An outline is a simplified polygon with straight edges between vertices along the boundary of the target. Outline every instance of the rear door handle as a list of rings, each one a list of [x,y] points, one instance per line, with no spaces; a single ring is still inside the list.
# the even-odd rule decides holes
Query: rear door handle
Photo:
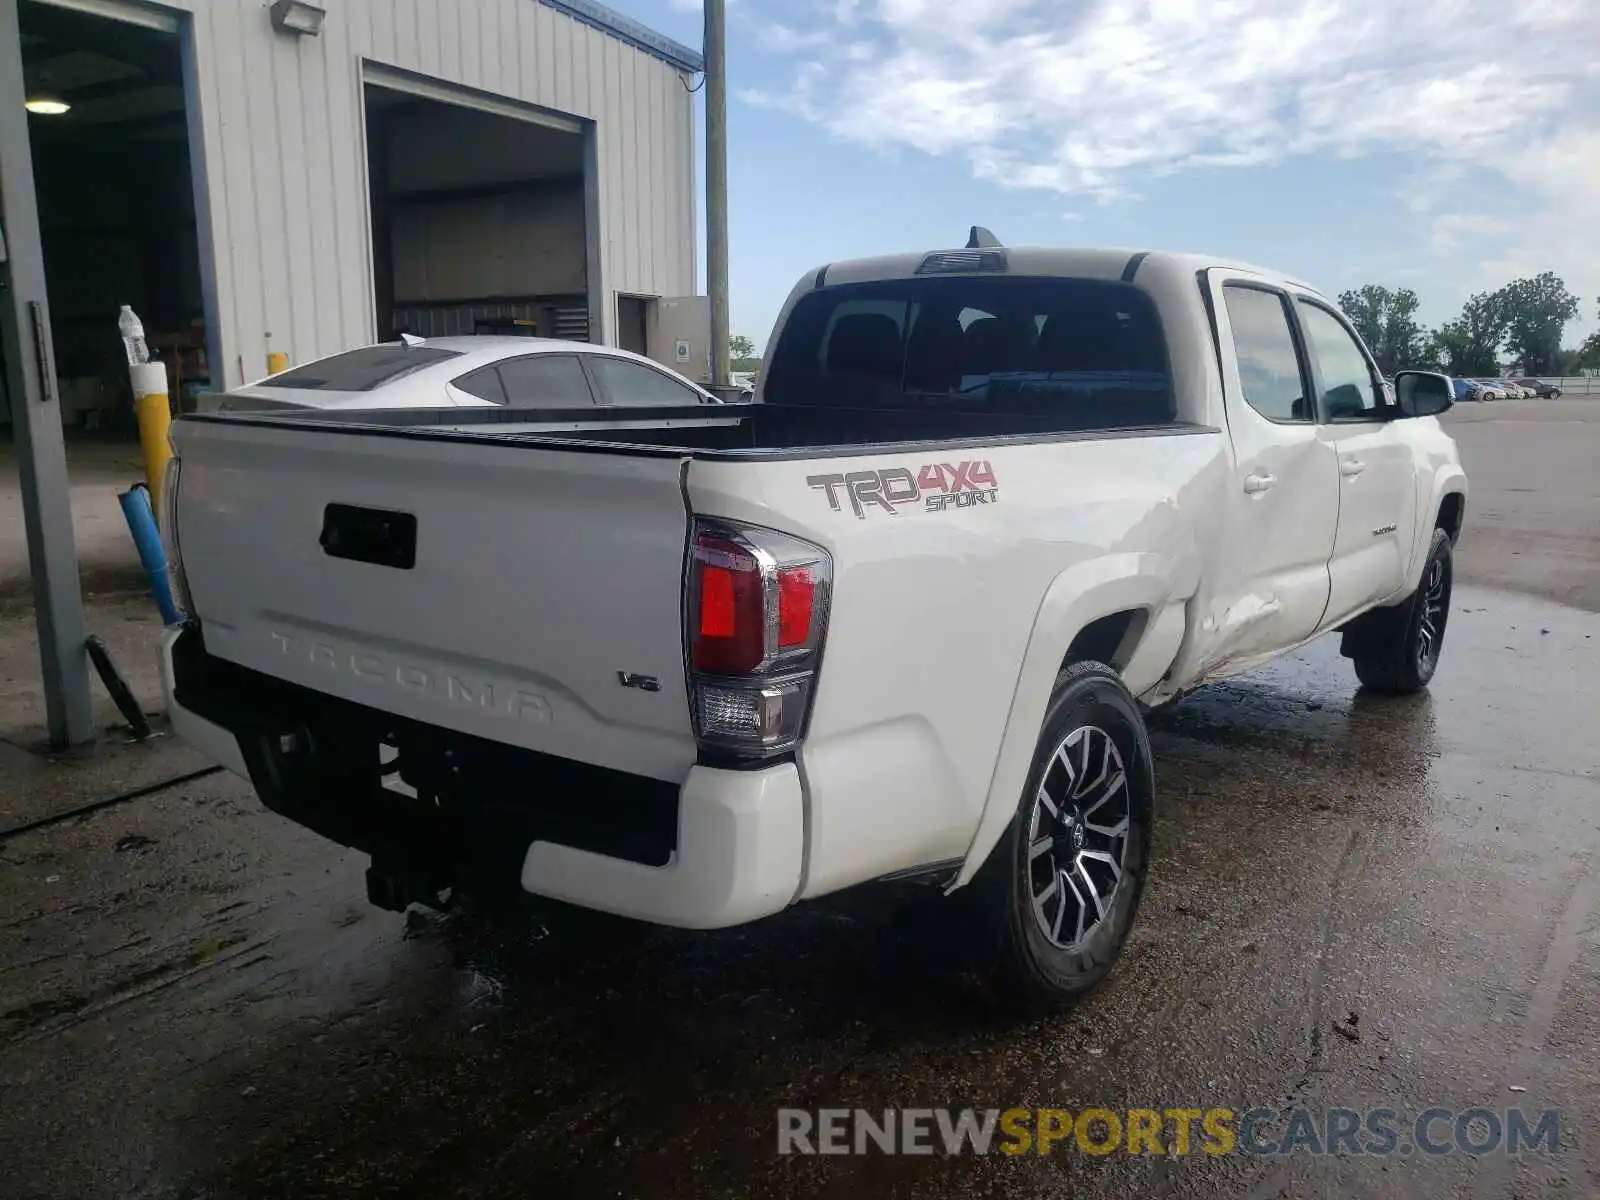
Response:
[[[1341,461],[1340,471],[1342,476],[1352,478],[1362,473],[1365,468],[1365,463],[1356,459],[1348,458]]]
[[[1244,479],[1244,490],[1246,494],[1261,494],[1275,486],[1278,481],[1276,476],[1269,473],[1252,473]]]

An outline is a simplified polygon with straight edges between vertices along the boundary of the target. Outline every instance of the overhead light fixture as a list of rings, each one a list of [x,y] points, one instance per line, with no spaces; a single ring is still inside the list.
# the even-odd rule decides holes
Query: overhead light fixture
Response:
[[[272,26],[279,32],[297,35],[319,36],[326,13],[324,9],[305,0],[274,0],[269,10]]]
[[[71,106],[57,96],[48,94],[38,94],[25,99],[25,107],[28,112],[40,115],[62,115],[69,111]]]

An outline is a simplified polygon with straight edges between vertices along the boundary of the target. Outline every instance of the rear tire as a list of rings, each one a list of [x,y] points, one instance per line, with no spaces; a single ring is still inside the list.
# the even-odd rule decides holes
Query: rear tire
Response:
[[[1448,532],[1436,528],[1418,589],[1403,603],[1365,615],[1362,626],[1347,633],[1346,653],[1352,658],[1359,682],[1375,691],[1393,694],[1411,694],[1426,687],[1434,675],[1440,658],[1449,611],[1453,579],[1453,548]]]
[[[1112,668],[1086,661],[1068,667],[1058,679],[1016,815],[975,882],[997,920],[1000,933],[995,982],[1004,1000],[1029,1011],[1059,1009],[1089,991],[1106,976],[1124,947],[1136,915],[1148,872],[1154,783],[1149,740],[1136,702]]]

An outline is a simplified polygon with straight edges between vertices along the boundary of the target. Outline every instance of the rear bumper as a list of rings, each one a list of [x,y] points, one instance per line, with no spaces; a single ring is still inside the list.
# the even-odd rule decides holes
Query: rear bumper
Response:
[[[186,742],[230,771],[249,780],[249,772],[236,735],[220,725],[201,717],[180,704],[175,695],[174,647],[184,632],[184,627],[168,627],[161,639],[159,648],[161,681],[167,712],[175,733]]]
[[[672,860],[663,867],[652,867],[547,841],[536,841],[527,849],[520,880],[525,891],[591,908],[661,924],[693,928],[717,928],[745,923],[781,910],[793,900],[800,889],[805,835],[801,784],[796,766],[788,763],[757,771],[731,771],[695,766],[680,791],[678,845]]]
[[[160,650],[162,684],[171,721],[180,737],[253,784],[267,807],[339,842],[383,860],[414,860],[448,843],[450,856],[427,859],[422,869],[451,872],[449,883],[492,889],[516,882],[527,892],[643,921],[694,929],[738,925],[783,910],[801,891],[805,838],[803,787],[793,762],[744,772],[695,765],[676,793],[676,837],[658,862],[639,861],[551,839],[550,831],[564,827],[557,814],[521,804],[520,794],[574,786],[566,776],[546,781],[536,777],[538,757],[487,766],[482,774],[518,794],[503,803],[471,802],[469,819],[440,830],[427,812],[405,809],[406,801],[378,788],[374,771],[355,770],[356,756],[315,750],[301,760],[278,749],[286,733],[302,728],[297,697],[283,695],[291,686],[264,679],[260,695],[238,682],[255,674],[230,668],[221,687],[202,679],[209,661],[194,629],[176,627],[163,635]],[[358,729],[373,714],[341,702],[338,709]],[[605,807],[610,796],[583,796],[582,805]],[[325,739],[325,726],[301,742],[316,747]],[[480,747],[495,756],[517,756],[512,748]]]

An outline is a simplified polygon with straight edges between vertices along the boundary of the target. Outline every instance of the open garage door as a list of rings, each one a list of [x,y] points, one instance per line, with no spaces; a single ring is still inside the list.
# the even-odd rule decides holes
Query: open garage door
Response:
[[[18,6],[19,35],[60,408],[66,425],[113,429],[133,437],[133,412],[125,358],[117,330],[119,307],[127,303],[141,316],[152,351],[166,364],[174,397],[209,389],[208,341],[216,332],[208,326],[203,279],[210,274],[209,261],[202,268],[184,67],[177,21],[129,7],[127,20],[26,1]]]
[[[596,260],[586,130],[578,119],[549,114],[368,65],[364,79],[373,238],[374,295],[379,340],[390,340],[405,332],[427,337],[486,332],[514,332],[579,340],[598,340]]]

